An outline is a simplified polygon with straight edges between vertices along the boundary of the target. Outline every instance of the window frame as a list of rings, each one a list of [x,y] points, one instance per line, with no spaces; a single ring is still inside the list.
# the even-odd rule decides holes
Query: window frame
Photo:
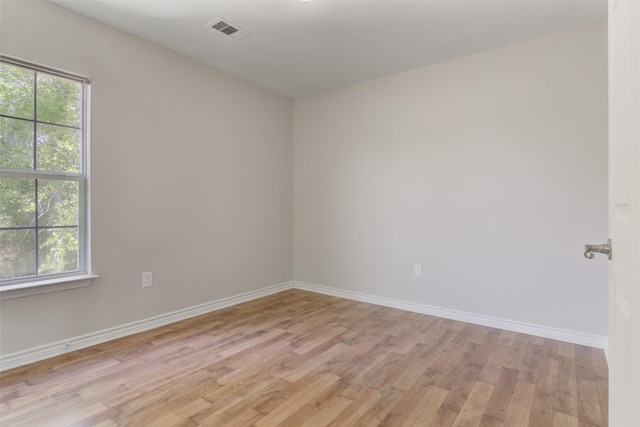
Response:
[[[31,169],[18,169],[0,168],[0,176],[17,179],[55,180],[72,181],[78,184],[78,218],[77,222],[78,234],[78,267],[75,271],[44,274],[38,274],[37,269],[35,275],[17,277],[0,280],[0,299],[14,298],[33,294],[86,286],[97,276],[91,273],[90,224],[90,129],[91,82],[90,78],[73,73],[45,66],[6,55],[0,54],[0,62],[10,65],[34,71],[37,79],[37,73],[43,73],[75,81],[81,84],[82,90],[81,123],[81,146],[80,171],[76,173],[42,171]],[[18,118],[2,115],[5,117],[22,120],[33,123],[35,128],[39,122],[37,116],[30,119]],[[37,93],[34,92],[34,102],[37,102]],[[37,137],[34,133],[34,145]],[[39,228],[35,228],[36,234]]]

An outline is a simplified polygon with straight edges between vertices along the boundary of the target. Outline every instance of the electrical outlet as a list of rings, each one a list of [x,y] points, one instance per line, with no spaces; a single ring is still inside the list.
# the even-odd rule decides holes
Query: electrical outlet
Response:
[[[422,264],[415,264],[414,267],[414,275],[417,276],[422,276]]]
[[[152,285],[152,272],[144,272],[142,275],[142,287],[144,288],[153,286]]]

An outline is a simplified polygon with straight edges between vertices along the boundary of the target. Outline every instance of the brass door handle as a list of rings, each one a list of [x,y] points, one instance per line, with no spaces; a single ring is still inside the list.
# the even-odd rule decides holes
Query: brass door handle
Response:
[[[612,253],[611,240],[609,238],[606,244],[598,245],[593,245],[589,244],[585,245],[585,249],[584,254],[585,258],[592,259],[594,258],[594,253],[601,253],[606,254],[608,259],[611,260]]]

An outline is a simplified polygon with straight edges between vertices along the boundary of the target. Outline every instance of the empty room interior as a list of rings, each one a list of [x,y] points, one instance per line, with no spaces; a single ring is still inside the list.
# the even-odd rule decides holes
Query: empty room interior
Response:
[[[4,426],[74,425],[345,426],[405,425],[608,426],[608,264],[605,256],[585,259],[584,245],[608,240],[608,33],[606,1],[116,1],[1,1],[0,10],[2,67],[83,81],[85,189],[77,227],[83,227],[77,275],[10,277],[0,287],[0,423]],[[35,181],[68,179],[61,175],[37,175]],[[48,120],[18,118],[37,128]],[[7,182],[24,171],[2,170]],[[2,110],[3,121],[19,120]]]

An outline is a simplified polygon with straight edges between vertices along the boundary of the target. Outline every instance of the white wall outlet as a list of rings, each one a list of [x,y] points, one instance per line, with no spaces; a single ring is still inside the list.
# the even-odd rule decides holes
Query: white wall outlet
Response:
[[[142,275],[142,287],[144,288],[153,286],[152,285],[152,272],[144,272]]]
[[[422,276],[422,264],[415,264],[414,267],[414,275],[417,276]]]

